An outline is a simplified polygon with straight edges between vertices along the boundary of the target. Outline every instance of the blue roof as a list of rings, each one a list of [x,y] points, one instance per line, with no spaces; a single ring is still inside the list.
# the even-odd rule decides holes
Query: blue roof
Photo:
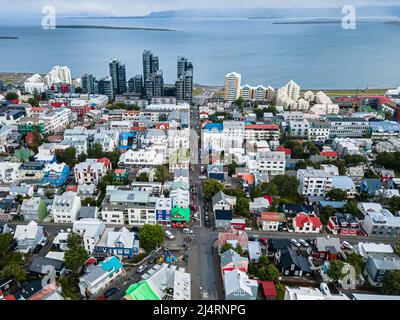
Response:
[[[386,121],[371,121],[370,123],[372,130],[372,131],[385,132],[392,131],[396,132],[400,132],[400,124],[396,122],[392,121],[384,120]]]
[[[215,130],[219,132],[222,132],[223,130],[223,123],[207,123],[204,127],[205,130],[210,131],[215,131]]]
[[[332,179],[332,187],[335,188],[345,190],[350,190],[355,188],[355,185],[353,181],[350,177],[346,176],[333,176]]]
[[[346,203],[346,201],[320,201],[319,203],[321,207],[331,206],[336,209],[340,209],[343,208]]]
[[[107,261],[103,261],[99,263],[101,267],[104,271],[108,272],[113,269],[116,271],[120,269],[122,266],[121,262],[120,261],[117,257],[113,256],[108,260]]]

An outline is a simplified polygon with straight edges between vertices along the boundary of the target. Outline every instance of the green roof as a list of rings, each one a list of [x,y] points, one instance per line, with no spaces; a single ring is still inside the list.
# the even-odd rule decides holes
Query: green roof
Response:
[[[172,208],[171,215],[171,220],[178,221],[189,221],[190,219],[190,209],[188,208],[180,208],[179,206],[175,206],[177,207]]]
[[[143,282],[132,284],[126,291],[126,295],[123,297],[127,300],[160,300],[160,299],[154,292],[149,285],[147,281],[143,281]]]

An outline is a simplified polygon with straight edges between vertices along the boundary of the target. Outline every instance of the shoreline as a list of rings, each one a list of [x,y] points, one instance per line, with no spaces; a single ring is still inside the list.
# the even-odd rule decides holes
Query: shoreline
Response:
[[[123,30],[144,31],[151,31],[172,32],[176,32],[176,30],[163,28],[155,28],[139,27],[119,26],[113,26],[93,25],[58,25],[57,24],[56,29],[93,29],[114,30]]]
[[[35,73],[27,72],[0,72],[0,80],[3,80],[5,83],[10,81],[14,84],[19,85],[23,84],[24,81]],[[314,92],[323,91],[327,93],[337,93],[341,95],[349,95],[357,93],[357,88],[342,88],[338,89],[332,88],[305,88],[300,90],[303,93],[310,90]],[[367,89],[358,88],[358,94],[367,94],[378,93],[383,95],[387,90],[397,88],[395,86],[388,88],[378,88],[371,87]],[[223,85],[203,85],[198,83],[194,83],[192,87],[202,90],[221,91],[225,90]],[[174,85],[172,84],[166,84],[164,85]]]

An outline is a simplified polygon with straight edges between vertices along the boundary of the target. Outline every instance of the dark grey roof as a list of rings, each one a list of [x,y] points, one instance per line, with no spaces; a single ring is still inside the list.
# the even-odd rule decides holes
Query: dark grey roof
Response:
[[[34,258],[29,268],[29,271],[32,272],[40,274],[45,274],[48,272],[43,270],[44,265],[45,266],[52,266],[54,267],[56,271],[61,271],[64,267],[64,262],[59,260],[49,258],[40,256]]]
[[[280,261],[281,266],[285,268],[289,267],[293,264],[294,264],[304,272],[311,273],[310,264],[308,260],[304,257],[300,255],[297,255],[289,246],[286,250],[282,250],[281,253],[282,253]]]
[[[82,206],[84,207],[81,207],[79,215],[79,219],[88,218],[96,218],[96,207],[86,206]]]

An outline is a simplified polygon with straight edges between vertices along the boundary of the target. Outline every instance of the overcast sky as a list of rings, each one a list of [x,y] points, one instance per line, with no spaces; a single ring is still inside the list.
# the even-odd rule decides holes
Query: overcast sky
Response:
[[[104,15],[108,16],[115,15],[123,15],[127,16],[144,15],[154,11],[174,10],[185,9],[209,9],[232,8],[279,8],[338,7],[347,4],[351,4],[356,6],[375,5],[400,5],[400,0],[283,0],[209,0],[10,0],[0,0],[0,15],[9,18],[13,15],[17,15],[20,17],[34,15],[41,15],[41,10],[43,6],[49,4],[55,6],[58,15]]]

